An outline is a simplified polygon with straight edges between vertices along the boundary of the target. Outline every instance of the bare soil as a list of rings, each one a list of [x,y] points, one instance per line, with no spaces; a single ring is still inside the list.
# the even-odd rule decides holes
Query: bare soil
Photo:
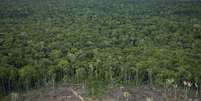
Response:
[[[186,98],[185,95],[181,90],[176,90],[175,89],[176,93],[172,91],[174,89],[166,90],[160,90],[155,88],[145,87],[134,88],[124,87],[119,87],[113,88],[110,90],[108,90],[108,92],[102,96],[97,97],[93,96],[89,96],[87,93],[87,90],[79,86],[61,86],[54,89],[50,87],[48,88],[36,90],[33,90],[23,94],[14,93],[12,94],[8,97],[10,100],[2,100],[5,101],[201,101],[201,97],[194,97],[196,96]]]

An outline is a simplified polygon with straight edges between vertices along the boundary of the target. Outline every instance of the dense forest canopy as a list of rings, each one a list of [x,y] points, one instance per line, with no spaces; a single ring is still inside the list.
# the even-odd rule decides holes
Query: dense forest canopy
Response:
[[[53,78],[57,81],[63,81],[71,83],[100,81],[106,84],[125,84],[131,82],[146,83],[152,74],[153,83],[157,85],[161,85],[165,84],[167,79],[174,79],[175,83],[182,86],[183,81],[187,80],[201,85],[201,1],[197,0],[1,0],[0,7],[0,92],[3,94],[14,91],[33,88],[39,85],[45,85],[45,82]]]

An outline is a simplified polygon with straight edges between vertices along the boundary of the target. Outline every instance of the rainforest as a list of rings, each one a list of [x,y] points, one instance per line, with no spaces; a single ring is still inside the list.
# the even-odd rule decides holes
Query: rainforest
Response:
[[[201,0],[0,0],[0,101],[201,101],[201,93],[200,89],[201,83]],[[74,95],[79,95],[77,100],[58,100],[60,99],[48,100],[42,97],[43,93],[35,97],[30,97],[46,88],[50,93],[52,89],[54,94],[58,93],[59,88],[67,90],[71,88]],[[136,94],[141,95],[145,94],[139,92],[148,91],[153,92],[160,89],[161,99],[155,99],[154,96],[160,96],[156,94],[152,96],[148,94],[145,100],[132,100]],[[106,100],[108,93],[114,93],[122,91],[119,95],[120,99]],[[83,94],[73,88],[84,89]]]

